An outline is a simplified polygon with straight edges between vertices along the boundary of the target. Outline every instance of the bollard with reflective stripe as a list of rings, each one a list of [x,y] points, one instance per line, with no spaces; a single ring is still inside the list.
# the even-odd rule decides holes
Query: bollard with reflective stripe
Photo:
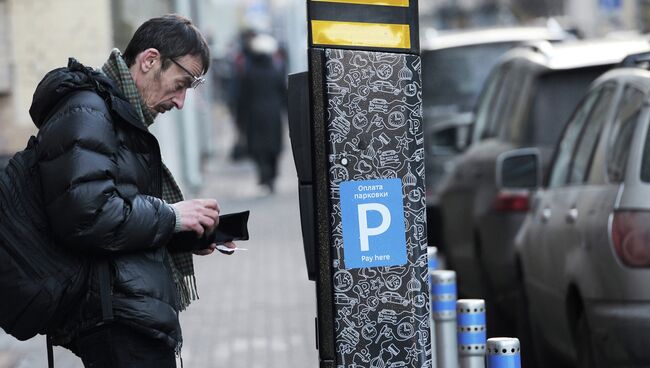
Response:
[[[483,368],[485,364],[486,332],[486,324],[485,301],[481,299],[461,299],[457,301],[457,322],[458,328],[457,332],[459,353],[460,368]]]
[[[433,308],[431,308],[430,311],[429,321],[431,329],[431,343],[432,357],[431,368],[437,368],[436,359],[437,354],[436,351],[436,337],[435,322],[433,318]],[[430,273],[438,268],[437,252],[437,248],[432,246],[427,247],[428,269],[429,273]],[[429,302],[433,303],[433,299],[431,297]],[[431,287],[431,282],[430,285],[430,290],[432,290]]]
[[[491,338],[487,340],[487,368],[521,368],[520,347],[520,341],[516,338]]]
[[[432,313],[435,325],[436,358],[437,368],[458,368],[458,358],[456,329],[456,300],[457,296],[456,287],[456,272],[447,270],[435,270],[430,272],[430,276],[432,308]]]

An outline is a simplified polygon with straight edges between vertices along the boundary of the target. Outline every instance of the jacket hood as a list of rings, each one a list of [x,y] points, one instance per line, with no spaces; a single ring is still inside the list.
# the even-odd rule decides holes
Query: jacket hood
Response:
[[[82,90],[93,90],[106,99],[113,95],[120,95],[119,91],[114,82],[99,72],[83,65],[73,58],[69,58],[68,66],[49,71],[38,85],[34,93],[32,102],[29,112],[33,122],[39,130],[47,120],[55,107],[72,92]]]

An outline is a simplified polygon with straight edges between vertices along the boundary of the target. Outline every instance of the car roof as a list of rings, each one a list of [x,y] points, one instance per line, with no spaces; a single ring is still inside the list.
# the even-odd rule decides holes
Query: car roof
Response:
[[[557,32],[545,27],[505,27],[501,28],[491,28],[464,30],[446,31],[438,31],[431,29],[424,31],[424,36],[421,40],[421,49],[424,51],[492,43],[517,42],[523,42],[544,40],[555,41],[564,39],[565,35]]]
[[[629,54],[638,53],[650,50],[650,43],[647,38],[640,38],[623,39],[616,39],[575,40],[562,43],[552,44],[548,42],[541,41],[511,50],[504,54],[502,61],[513,59],[526,59],[544,66],[549,69],[571,69],[584,67],[615,64],[619,63]]]
[[[611,70],[605,73],[595,80],[592,85],[593,88],[598,85],[614,80],[621,82],[631,82],[638,86],[644,85],[646,90],[650,90],[650,70],[644,67],[619,67]]]

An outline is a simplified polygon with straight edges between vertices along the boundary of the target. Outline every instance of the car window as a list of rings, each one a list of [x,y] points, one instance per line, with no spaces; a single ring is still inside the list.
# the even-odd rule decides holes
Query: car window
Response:
[[[503,73],[500,68],[493,73],[485,87],[484,91],[479,103],[473,128],[473,132],[472,141],[475,142],[480,140],[484,133],[488,125],[488,123],[494,113],[493,109],[497,91],[499,90],[503,81]]]
[[[567,124],[564,134],[557,148],[555,161],[550,174],[549,187],[556,187],[564,185],[566,180],[572,153],[582,130],[590,114],[595,103],[598,99],[604,88],[598,88],[587,95],[583,100],[576,110],[572,118]]]
[[[607,166],[607,174],[610,182],[619,183],[623,181],[633,135],[636,128],[645,98],[645,94],[638,89],[628,85],[624,90],[619,108],[610,134],[608,139],[606,164]]]
[[[590,114],[587,122],[583,127],[577,147],[573,156],[569,171],[568,184],[579,184],[585,181],[588,173],[588,169],[604,124],[607,118],[607,113],[610,109],[613,102],[615,87],[605,88]]]
[[[520,129],[521,135],[513,137],[513,141],[520,142],[525,145],[542,146],[555,146],[567,122],[581,98],[585,93],[592,82],[607,69],[603,67],[593,67],[550,72],[541,75],[536,84],[535,93],[531,103],[527,118],[518,120],[522,126]]]
[[[642,163],[641,166],[641,180],[644,182],[650,182],[650,129],[648,129],[644,146]],[[648,126],[648,119],[646,114],[646,118],[643,120]]]
[[[533,72],[528,68],[517,68],[512,71],[507,82],[503,88],[508,90],[507,98],[499,102],[502,107],[498,116],[499,122],[497,129],[497,134],[501,139],[511,142],[517,142],[514,138],[519,127],[523,126],[522,121],[523,114],[531,93],[537,73]]]
[[[486,121],[485,127],[479,139],[485,139],[495,137],[499,134],[499,130],[503,127],[505,118],[507,116],[507,111],[511,108],[510,104],[512,103],[517,90],[516,88],[518,79],[517,69],[513,63],[509,63],[504,65],[502,70],[503,78],[499,87],[494,93],[494,98],[488,108],[488,117]]]
[[[423,74],[423,106],[432,115],[437,115],[471,111],[476,103],[480,92],[491,70],[503,53],[517,44],[516,42],[501,42],[464,46],[422,52]]]

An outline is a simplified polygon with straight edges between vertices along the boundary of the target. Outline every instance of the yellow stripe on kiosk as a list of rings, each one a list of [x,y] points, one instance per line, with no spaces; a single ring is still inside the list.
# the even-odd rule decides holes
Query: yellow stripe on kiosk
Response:
[[[407,24],[389,24],[331,21],[311,20],[313,43],[321,45],[344,46],[370,47],[404,49],[411,49],[411,43],[410,26]]]
[[[311,0],[314,2],[342,3],[351,4],[373,5],[382,6],[407,7],[410,5],[410,0]]]

